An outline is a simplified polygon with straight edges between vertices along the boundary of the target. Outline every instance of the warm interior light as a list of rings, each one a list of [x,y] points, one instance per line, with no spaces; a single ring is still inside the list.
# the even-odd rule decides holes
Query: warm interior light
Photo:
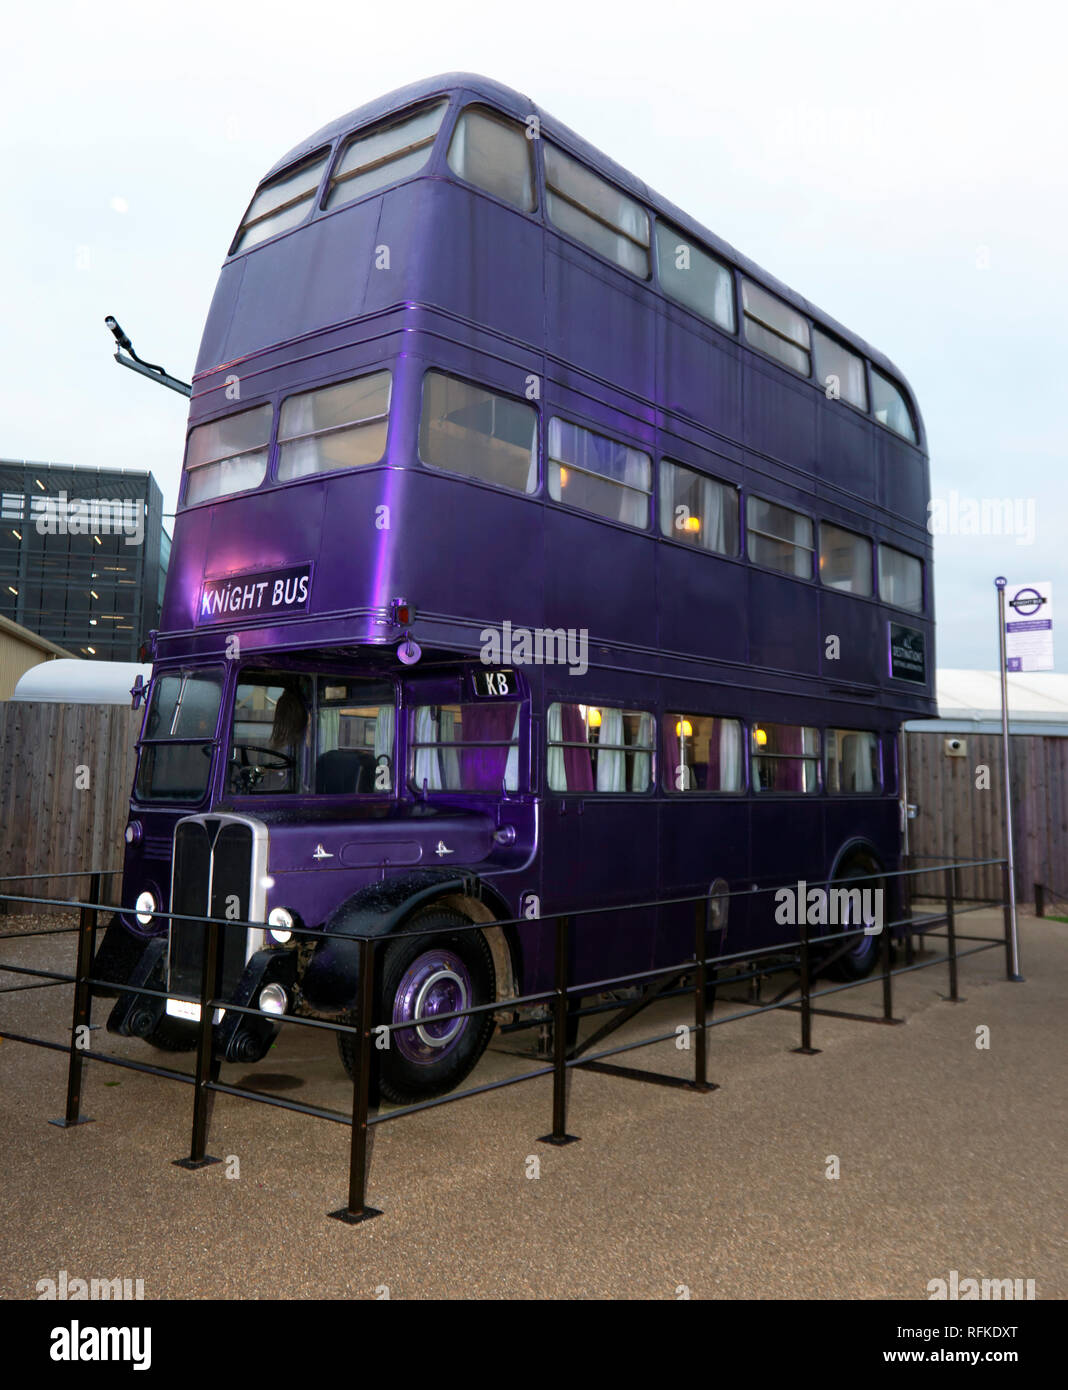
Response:
[[[767,744],[767,732],[763,729],[758,727],[753,730],[754,741],[758,746],[763,747]]]
[[[567,485],[568,477],[568,473],[566,468],[560,467],[559,470],[559,476],[560,486],[562,487]]]
[[[588,712],[588,725],[592,728],[597,728],[601,726],[602,722],[601,710],[594,708],[590,708]]]
[[[8,589],[12,594],[16,596],[18,595],[18,591],[14,586],[8,585]]]
[[[17,539],[21,541],[22,537],[21,533],[16,529],[12,528],[12,533]]]
[[[691,737],[693,732],[692,725],[689,720],[684,719],[677,722],[675,731],[677,736]]]
[[[699,532],[701,524],[700,519],[696,516],[691,515],[685,522],[685,530],[692,532]]]

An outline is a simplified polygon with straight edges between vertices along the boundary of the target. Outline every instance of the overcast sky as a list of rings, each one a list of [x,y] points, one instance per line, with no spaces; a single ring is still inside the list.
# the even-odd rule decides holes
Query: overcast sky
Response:
[[[1065,19],[1054,4],[912,3],[873,6],[751,3],[642,6],[598,0],[377,5],[235,1],[174,5],[69,0],[5,12],[0,102],[3,167],[0,233],[0,457],[152,469],[174,511],[187,402],[115,366],[102,317],[115,313],[143,356],[188,380],[220,263],[256,181],[284,152],[327,121],[403,83],[455,68],[483,73],[518,89],[896,361],[914,388],[929,431],[934,496],[964,508],[968,499],[1017,498],[1021,536],[946,535],[935,538],[939,666],[995,666],[994,576],[1054,582],[1061,613],[1067,613],[1066,191]],[[1068,659],[1068,633],[1059,639],[1059,670]]]

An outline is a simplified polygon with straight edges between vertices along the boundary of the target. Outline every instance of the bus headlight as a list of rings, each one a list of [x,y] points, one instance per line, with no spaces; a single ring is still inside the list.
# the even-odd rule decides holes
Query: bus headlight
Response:
[[[258,1007],[262,1012],[275,1016],[281,1016],[286,1012],[288,997],[285,989],[281,984],[273,982],[267,984],[261,989],[258,999]]]
[[[291,939],[295,923],[294,915],[287,909],[283,907],[275,907],[270,912],[267,919],[268,929],[268,934],[275,943],[281,945],[288,943]]]
[[[135,914],[140,925],[145,926],[150,924],[158,905],[152,892],[145,890],[138,895],[135,905]]]

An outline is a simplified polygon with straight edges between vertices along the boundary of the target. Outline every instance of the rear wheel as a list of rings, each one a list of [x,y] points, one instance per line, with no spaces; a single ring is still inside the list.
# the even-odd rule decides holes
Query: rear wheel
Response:
[[[876,912],[873,905],[882,901],[872,895],[875,890],[881,893],[884,887],[877,861],[867,856],[850,860],[831,883],[831,888],[862,889],[859,912],[854,897],[846,901],[845,920],[828,929],[833,932],[844,931],[854,924],[869,929],[881,924],[884,919],[881,908]],[[882,930],[866,930],[836,943],[836,949],[847,948],[828,967],[827,974],[833,978],[846,981],[864,979],[871,973],[879,960],[882,940]]]
[[[491,1012],[463,1018],[438,1017],[495,1000],[495,975],[491,953],[485,938],[459,913],[451,909],[431,908],[411,921],[422,930],[433,929],[434,935],[397,935],[384,945],[375,1020],[419,1025],[389,1034],[389,1046],[372,1054],[377,1068],[381,1096],[398,1104],[414,1103],[455,1089],[476,1065],[495,1027]],[[347,1073],[352,1077],[356,1067],[356,1040],[353,1035],[337,1034],[339,1052]]]

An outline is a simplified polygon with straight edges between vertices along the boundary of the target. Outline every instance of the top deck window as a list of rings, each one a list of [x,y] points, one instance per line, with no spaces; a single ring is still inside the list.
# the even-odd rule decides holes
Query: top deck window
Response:
[[[705,319],[729,332],[735,332],[735,317],[732,274],[729,268],[693,243],[671,225],[658,220],[656,227],[656,244],[658,273],[661,286],[666,294]]]
[[[810,349],[810,333],[808,321],[798,312],[751,281],[743,279],[742,283],[746,338],[752,345],[805,377],[811,376]]]
[[[385,451],[392,374],[384,371],[286,398],[280,414],[278,477],[284,481],[323,472],[364,466],[378,462]]]
[[[650,234],[648,213],[643,207],[554,146],[547,143],[544,148],[547,210],[550,220],[563,231],[609,260],[643,279],[648,279],[650,272]]]
[[[913,444],[917,443],[916,432],[910,409],[902,391],[896,384],[873,367],[872,379],[873,410],[875,418]]]
[[[325,151],[293,169],[282,173],[264,185],[255,195],[240,225],[231,254],[247,250],[268,238],[297,225],[308,215],[329,153]]]
[[[429,159],[434,139],[440,126],[447,102],[441,101],[383,129],[351,138],[344,147],[331,177],[325,207],[329,209],[344,205],[387,185],[412,176],[421,170]]]
[[[459,177],[524,211],[532,211],[535,205],[533,165],[533,143],[519,124],[478,107],[469,107],[460,115],[449,147],[448,162],[450,169]]]
[[[813,336],[817,380],[832,399],[841,398],[866,413],[868,405],[864,360],[847,349],[835,339],[815,328]]]
[[[538,414],[533,407],[452,376],[430,370],[425,374],[419,440],[419,456],[426,464],[521,492],[534,493],[538,483]]]
[[[187,446],[185,467],[187,476],[184,501],[187,506],[256,487],[263,481],[266,473],[272,414],[271,405],[263,405],[196,427],[190,434]]]

